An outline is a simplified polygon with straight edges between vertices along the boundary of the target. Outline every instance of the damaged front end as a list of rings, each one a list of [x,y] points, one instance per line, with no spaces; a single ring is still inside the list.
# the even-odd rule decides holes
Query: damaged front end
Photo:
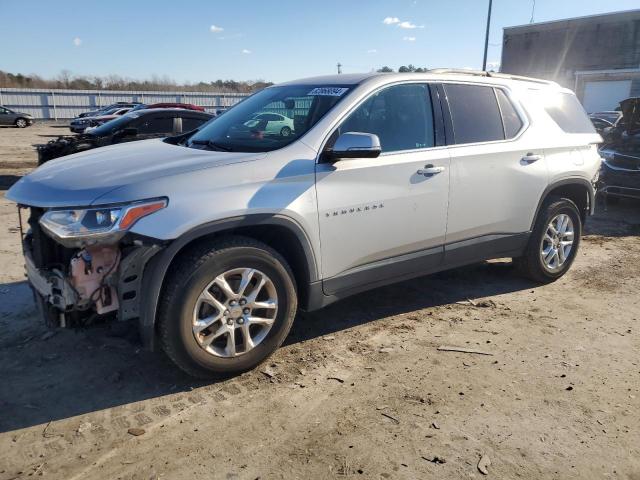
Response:
[[[93,135],[83,134],[71,136],[59,136],[57,139],[51,140],[48,143],[37,146],[38,158],[38,165],[42,165],[48,161],[57,158],[68,155],[103,146],[99,138]]]
[[[33,290],[37,306],[49,326],[77,327],[108,320],[126,321],[139,317],[140,291],[143,271],[147,261],[162,248],[159,242],[127,233],[129,228],[139,219],[167,206],[167,199],[155,199],[131,204],[77,209],[46,209],[35,207],[19,206],[26,274]]]

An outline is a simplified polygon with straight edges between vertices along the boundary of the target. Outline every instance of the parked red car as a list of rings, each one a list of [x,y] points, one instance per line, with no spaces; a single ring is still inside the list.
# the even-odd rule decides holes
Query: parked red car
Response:
[[[133,109],[134,110],[148,109],[161,108],[179,108],[183,109],[194,110],[203,112],[205,111],[204,107],[198,106],[193,104],[179,103],[157,103],[153,104],[147,105],[142,104]]]

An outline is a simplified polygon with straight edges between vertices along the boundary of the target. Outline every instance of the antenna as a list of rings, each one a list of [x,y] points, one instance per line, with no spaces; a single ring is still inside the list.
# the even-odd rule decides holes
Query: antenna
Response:
[[[341,66],[342,68],[342,64],[339,61],[337,64],[337,73],[340,74],[342,73]]]

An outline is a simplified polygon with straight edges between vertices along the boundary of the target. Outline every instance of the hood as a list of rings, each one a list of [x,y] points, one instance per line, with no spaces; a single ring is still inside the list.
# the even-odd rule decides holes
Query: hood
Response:
[[[14,184],[6,193],[6,198],[23,205],[44,207],[81,206],[89,205],[108,192],[126,186],[143,183],[157,178],[263,158],[267,154],[261,153],[219,152],[182,147],[166,143],[159,139],[153,139],[103,147],[59,158],[46,163]]]

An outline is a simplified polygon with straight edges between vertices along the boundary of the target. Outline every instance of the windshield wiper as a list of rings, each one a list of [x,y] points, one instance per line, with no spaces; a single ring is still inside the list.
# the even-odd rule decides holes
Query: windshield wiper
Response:
[[[192,140],[190,145],[202,145],[208,147],[213,150],[228,152],[232,152],[232,148],[221,145],[216,142],[212,140]]]

